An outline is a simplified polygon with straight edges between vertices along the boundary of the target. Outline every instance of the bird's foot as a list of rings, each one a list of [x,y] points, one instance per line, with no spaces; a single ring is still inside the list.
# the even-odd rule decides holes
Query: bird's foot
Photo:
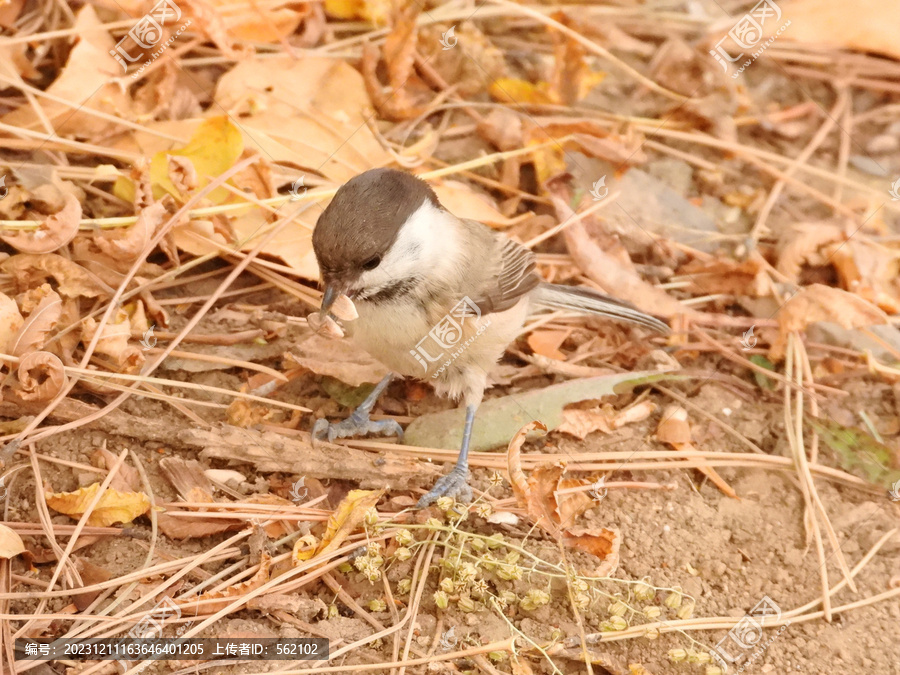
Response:
[[[313,440],[322,440],[326,438],[331,442],[338,438],[344,438],[358,436],[378,435],[385,436],[396,436],[402,440],[403,430],[397,421],[392,419],[382,420],[371,420],[368,413],[357,409],[345,420],[335,423],[330,423],[324,419],[319,419],[315,422],[312,432]]]
[[[471,502],[473,494],[468,482],[468,467],[457,465],[450,473],[440,478],[431,490],[420,498],[417,504],[417,508],[425,508],[440,498],[446,496],[461,502]]]

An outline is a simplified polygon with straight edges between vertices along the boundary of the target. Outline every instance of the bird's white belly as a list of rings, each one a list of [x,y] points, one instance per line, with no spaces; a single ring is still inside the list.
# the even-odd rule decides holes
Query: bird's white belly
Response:
[[[395,372],[408,377],[413,377],[432,384],[439,394],[457,398],[484,387],[488,375],[507,346],[520,333],[528,308],[528,302],[527,297],[508,311],[477,317],[455,318],[451,313],[432,319],[425,314],[420,303],[409,302],[374,305],[363,302],[357,302],[359,318],[349,323],[347,332],[354,343]]]

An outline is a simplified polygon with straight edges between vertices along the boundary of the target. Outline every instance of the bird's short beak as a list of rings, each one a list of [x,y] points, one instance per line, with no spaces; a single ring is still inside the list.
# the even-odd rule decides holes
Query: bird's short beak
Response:
[[[320,308],[320,315],[324,317],[329,311],[335,301],[341,293],[341,290],[337,284],[333,283],[326,285]]]
[[[352,293],[348,288],[347,284],[339,281],[334,281],[330,282],[326,282],[325,288],[321,304],[320,315],[324,318],[328,313],[339,296],[344,295],[352,295]]]

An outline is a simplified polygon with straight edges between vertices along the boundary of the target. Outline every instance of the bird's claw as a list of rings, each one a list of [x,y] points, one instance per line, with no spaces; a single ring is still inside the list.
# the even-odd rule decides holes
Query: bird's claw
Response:
[[[324,419],[316,420],[312,432],[313,440],[322,440],[326,438],[333,443],[335,439],[359,436],[379,435],[384,436],[397,436],[401,441],[403,436],[403,430],[397,421],[392,419],[382,420],[370,420],[368,414],[359,414],[355,412],[345,420],[335,423],[330,423]]]
[[[440,498],[446,496],[461,502],[471,502],[473,494],[468,482],[468,469],[457,465],[450,473],[441,477],[430,491],[421,497],[417,504],[417,508],[425,508]]]

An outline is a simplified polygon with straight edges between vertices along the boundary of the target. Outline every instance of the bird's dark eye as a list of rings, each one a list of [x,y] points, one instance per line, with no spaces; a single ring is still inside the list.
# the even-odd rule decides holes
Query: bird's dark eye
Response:
[[[364,270],[372,270],[376,268],[380,265],[381,261],[381,257],[377,255],[364,262],[362,266]]]

